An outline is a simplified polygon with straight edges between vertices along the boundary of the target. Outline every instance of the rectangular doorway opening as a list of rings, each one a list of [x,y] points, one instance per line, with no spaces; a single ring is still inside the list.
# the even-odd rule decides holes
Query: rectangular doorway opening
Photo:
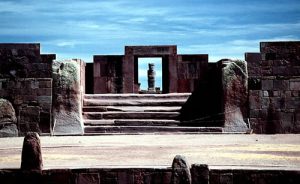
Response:
[[[160,57],[139,57],[138,60],[138,71],[137,69],[138,75],[139,93],[161,93],[163,89],[162,88],[163,84],[162,83],[162,58]],[[148,72],[150,72],[149,77],[148,76]]]

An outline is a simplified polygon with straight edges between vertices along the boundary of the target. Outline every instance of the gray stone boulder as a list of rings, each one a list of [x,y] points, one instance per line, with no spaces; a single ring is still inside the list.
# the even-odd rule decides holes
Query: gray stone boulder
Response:
[[[63,61],[53,61],[53,105],[52,109],[53,115],[53,135],[77,134],[83,134],[82,108],[81,103],[82,96],[81,92],[80,81],[80,64],[75,60],[67,60]]]
[[[248,78],[247,65],[245,61],[237,60],[232,60],[227,59],[219,61],[222,65],[222,83],[223,91],[224,99],[223,97],[224,111],[224,131],[229,132],[244,132],[248,130],[247,123],[246,125],[245,119],[247,118],[247,114],[248,82]]]
[[[0,137],[11,137],[18,136],[18,130],[16,125],[17,121],[15,111],[12,105],[8,100],[0,98]]]

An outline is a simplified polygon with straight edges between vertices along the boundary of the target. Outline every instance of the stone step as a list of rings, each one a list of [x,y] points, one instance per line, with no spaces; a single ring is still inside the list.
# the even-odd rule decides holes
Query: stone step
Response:
[[[85,130],[85,135],[90,135],[111,134],[140,134],[149,133],[153,134],[158,133],[165,133],[163,134],[172,133],[202,133],[222,133],[223,131],[222,127],[190,127],[170,126],[87,126],[83,129]]]
[[[132,112],[177,112],[182,108],[179,106],[136,106],[138,107],[134,106],[84,106],[83,108],[83,112],[102,112],[113,111]]]
[[[103,100],[105,99],[101,100],[97,99],[98,100],[92,99],[84,99],[83,105],[86,106],[182,106],[186,101],[187,100],[183,99],[164,100],[152,100],[146,99],[148,100],[143,99],[129,100]]]
[[[105,119],[103,120],[85,120],[84,123],[85,126],[101,126],[106,125],[125,126],[176,126],[180,124],[180,121],[172,120],[151,119],[119,119],[113,120],[109,119]]]
[[[83,118],[86,119],[175,119],[178,117],[179,113],[180,112],[83,112]]]
[[[187,98],[192,94],[190,93],[171,93],[167,94],[86,94],[84,95],[84,99],[88,99],[107,100],[126,100],[124,99],[131,100],[138,100],[142,99],[155,100],[177,99],[182,99],[187,100]]]

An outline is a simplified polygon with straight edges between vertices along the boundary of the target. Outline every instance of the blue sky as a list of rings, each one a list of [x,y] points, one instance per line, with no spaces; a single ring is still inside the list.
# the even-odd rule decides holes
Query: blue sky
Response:
[[[39,0],[0,0],[0,42],[41,42],[43,53],[56,53],[58,59],[69,58],[82,58],[88,62],[92,62],[92,56],[96,54],[124,54],[124,45],[144,45],[173,44],[178,45],[178,54],[200,53],[209,54],[209,61],[216,61],[222,58],[238,58],[243,59],[244,52],[259,52],[259,42],[269,40],[300,40],[300,0],[253,0],[249,1],[233,0],[155,0],[148,1],[136,0],[52,0],[43,1]]]

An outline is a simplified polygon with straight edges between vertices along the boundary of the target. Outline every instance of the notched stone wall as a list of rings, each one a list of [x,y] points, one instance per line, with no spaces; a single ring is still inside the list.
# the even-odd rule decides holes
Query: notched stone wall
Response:
[[[55,59],[56,55],[52,54],[40,54],[40,44],[12,44],[8,43],[6,44],[0,44],[0,97],[10,101],[15,109],[17,118],[17,123],[20,135],[28,131],[35,131],[41,133],[50,133],[51,112],[52,100],[52,61]]]
[[[260,45],[261,53],[246,53],[246,59],[248,63],[249,77],[249,113],[250,121],[255,133],[300,133],[300,42],[262,42]]]

